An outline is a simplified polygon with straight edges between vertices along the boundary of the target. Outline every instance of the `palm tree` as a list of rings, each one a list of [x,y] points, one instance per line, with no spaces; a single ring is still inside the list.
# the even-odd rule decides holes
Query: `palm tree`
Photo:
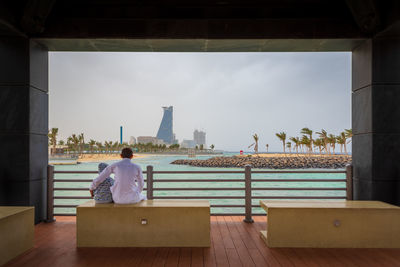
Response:
[[[292,142],[291,144],[291,142],[287,142],[286,145],[289,150],[289,153],[291,153]]]
[[[319,138],[315,140],[314,141],[313,143],[315,147],[318,147],[320,155],[321,153],[322,155],[323,140],[320,138]]]
[[[335,154],[335,150],[336,140],[337,140],[335,135],[331,134],[329,134],[328,141],[329,139],[329,143],[332,148],[333,152],[332,150],[332,153]]]
[[[276,136],[282,141],[283,147],[283,152],[286,153],[285,150],[286,137],[286,133],[284,132],[279,132],[281,133],[276,133]]]
[[[68,140],[70,140],[73,145],[74,151],[76,155],[78,151],[79,154],[79,148],[80,140],[76,134],[72,134],[71,137],[68,138]]]
[[[254,133],[253,138],[255,142],[248,147],[249,148],[253,146],[254,146],[255,155],[256,154],[258,154],[258,142],[259,138],[257,134],[255,134]]]
[[[305,146],[307,149],[309,154],[310,152],[311,154],[311,146],[312,142],[311,141],[307,135],[303,135],[301,140],[301,144]]]
[[[269,145],[270,144],[266,144],[266,151],[268,154]]]
[[[82,154],[84,149],[85,142],[84,141],[84,135],[82,132],[78,137],[79,142],[79,146],[80,154]]]
[[[297,155],[298,153],[298,148],[300,144],[300,139],[297,137],[290,137],[289,140],[290,140],[294,143],[296,151]]]
[[[96,142],[96,146],[99,153],[100,152],[101,154],[103,147],[103,146],[101,142]]]
[[[119,145],[120,145],[118,141],[115,141],[112,145],[113,153],[115,153],[115,151],[118,151]]]
[[[346,145],[351,142],[351,139],[353,135],[352,133],[352,129],[345,129],[345,134],[346,144],[344,145],[346,153],[347,155],[347,150]],[[350,139],[348,142],[347,139]]]
[[[215,148],[214,144],[211,144],[210,147],[211,151],[212,150]]]
[[[325,153],[329,153],[328,146],[329,144],[328,140],[328,136],[327,132],[323,129],[322,128],[321,132],[316,132],[319,136],[322,140],[323,138],[323,144],[325,152]]]
[[[90,139],[89,144],[88,142],[90,152],[93,154],[94,148],[95,144],[96,146],[96,141],[92,139]]]
[[[312,149],[313,145],[313,140],[312,136],[313,132],[312,130],[306,127],[301,129],[301,134],[308,135],[310,140],[310,149],[311,149],[310,153],[314,152],[313,151]]]
[[[61,146],[64,146],[65,144],[66,143],[62,140],[61,140],[57,143]]]
[[[344,146],[345,152],[347,155],[346,146],[346,140],[345,133],[343,132],[341,132],[339,136],[336,136],[336,140],[337,144],[340,144],[340,152],[342,155],[343,149],[342,149]]]
[[[58,128],[51,128],[49,131],[48,136],[50,140],[49,139],[50,143],[50,144],[52,147],[51,151],[51,155],[54,155],[56,151],[57,139],[58,132]]]

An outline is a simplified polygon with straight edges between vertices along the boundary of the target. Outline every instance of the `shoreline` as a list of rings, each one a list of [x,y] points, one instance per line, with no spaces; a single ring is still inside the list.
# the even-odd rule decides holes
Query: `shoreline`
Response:
[[[77,163],[92,162],[98,162],[114,160],[120,160],[121,158],[120,154],[83,154],[77,159]],[[148,157],[150,155],[138,154],[134,154],[133,157],[133,159],[142,158]]]

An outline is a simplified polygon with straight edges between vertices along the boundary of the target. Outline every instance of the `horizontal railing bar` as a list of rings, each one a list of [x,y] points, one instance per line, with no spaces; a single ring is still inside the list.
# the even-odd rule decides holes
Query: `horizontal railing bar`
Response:
[[[251,172],[255,174],[260,173],[294,173],[298,174],[299,173],[334,173],[347,173],[343,170],[339,170],[329,171],[320,170],[322,171],[317,170],[311,171],[313,170],[306,171],[308,170],[294,171],[289,171],[291,170],[285,171],[277,171],[273,170],[269,171],[259,171],[255,170],[255,171],[252,170]]]
[[[54,196],[53,199],[92,199],[92,197],[88,196],[87,197],[85,196]]]
[[[243,199],[246,197],[242,196],[154,196],[154,199]]]
[[[154,174],[219,174],[217,173],[224,174],[244,174],[244,171],[153,171]],[[314,171],[310,170],[310,171],[305,170],[297,171],[281,171],[270,170],[266,171],[253,171],[251,172],[255,174],[280,173],[296,173],[294,174],[308,173],[312,174],[313,173],[345,173],[347,172],[341,170],[339,171]],[[98,174],[98,171],[54,171],[54,174]],[[145,174],[148,172],[144,171],[141,173]]]
[[[155,183],[156,182],[244,182],[244,179],[157,179],[152,181]]]
[[[92,179],[55,179],[52,181],[57,182],[91,182],[94,180]]]
[[[246,215],[243,213],[210,213],[210,216],[242,216],[242,217]],[[57,213],[53,215],[56,216],[76,216],[76,213]],[[253,212],[252,216],[266,216],[266,214],[258,213],[254,214]]]
[[[346,182],[346,179],[252,179],[252,182]]]
[[[252,199],[346,199],[346,196],[341,197],[331,196],[267,196],[269,197],[261,196],[252,196]]]
[[[241,190],[245,190],[245,188],[186,188],[182,187],[178,188],[158,188],[154,187],[153,190],[154,191],[208,191],[206,190],[213,191],[232,191]]]
[[[79,205],[71,205],[58,204],[53,206],[55,207],[53,208],[75,208]]]
[[[55,188],[52,190],[57,191],[89,191],[89,188]],[[146,191],[146,188],[143,188],[143,191]]]
[[[243,208],[246,206],[244,205],[235,205],[237,204],[226,205],[214,204],[216,205],[211,205],[209,206],[213,208],[222,207],[239,208]],[[61,204],[57,205],[54,205],[54,208],[75,208],[79,205],[68,205]],[[251,206],[257,208],[262,206],[258,205],[253,205]]]
[[[347,189],[345,188],[331,188],[327,187],[321,188],[302,188],[304,187],[298,188],[288,188],[268,187],[262,188],[252,187],[252,190],[260,190],[277,191],[275,190],[284,191],[322,191],[331,191],[341,190],[345,191]]]
[[[244,205],[237,205],[233,204],[229,205],[228,204],[224,205],[214,204],[216,205],[211,205],[209,206],[213,208],[218,207],[227,207],[238,208],[242,208],[246,206]]]

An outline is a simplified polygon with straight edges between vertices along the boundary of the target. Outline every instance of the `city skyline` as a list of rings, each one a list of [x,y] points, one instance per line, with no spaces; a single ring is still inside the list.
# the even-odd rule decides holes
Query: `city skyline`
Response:
[[[281,143],[275,136],[276,132],[285,131],[288,136],[298,136],[301,128],[308,127],[315,131],[325,129],[330,133],[338,134],[344,129],[351,128],[351,100],[350,79],[351,53],[345,53],[89,53],[68,53],[50,52],[49,127],[56,127],[60,129],[59,133],[61,140],[74,133],[84,132],[87,139],[91,138],[101,141],[119,139],[119,125],[124,127],[124,141],[128,143],[128,136],[155,136],[163,115],[160,106],[174,106],[174,131],[178,140],[191,139],[194,128],[207,131],[207,145],[214,144],[216,148],[231,151],[245,150],[252,142],[252,134],[257,133],[260,137],[260,151],[265,151],[265,144],[269,144],[269,151],[281,151]]]

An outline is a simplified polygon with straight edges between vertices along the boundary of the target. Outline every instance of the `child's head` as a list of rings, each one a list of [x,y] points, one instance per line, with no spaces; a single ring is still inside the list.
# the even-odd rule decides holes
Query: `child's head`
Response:
[[[127,158],[131,159],[133,156],[133,152],[131,148],[123,148],[121,152],[121,157],[123,158]]]
[[[99,174],[109,165],[105,163],[100,163],[98,166],[98,170]]]

